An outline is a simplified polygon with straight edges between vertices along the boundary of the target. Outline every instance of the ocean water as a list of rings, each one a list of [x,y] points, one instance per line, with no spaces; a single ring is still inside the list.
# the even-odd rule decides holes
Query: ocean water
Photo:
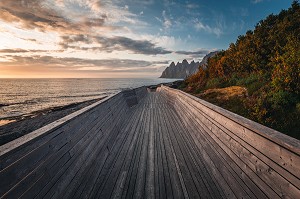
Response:
[[[62,106],[77,102],[81,102],[114,94],[121,90],[143,86],[153,85],[161,83],[172,82],[176,80],[172,79],[163,79],[156,78],[152,79],[0,79],[0,119],[29,114],[33,112],[53,107]]]

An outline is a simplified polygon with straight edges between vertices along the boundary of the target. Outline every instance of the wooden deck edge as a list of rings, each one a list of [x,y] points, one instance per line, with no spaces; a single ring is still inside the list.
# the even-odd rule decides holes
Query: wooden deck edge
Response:
[[[61,126],[73,119],[86,112],[103,103],[107,101],[117,95],[121,93],[122,91],[117,92],[117,93],[107,97],[79,110],[68,115],[51,123],[23,136],[11,141],[1,146],[0,147],[0,156],[1,156],[27,143],[28,142],[49,132],[56,129]]]
[[[180,90],[179,90],[164,86],[161,88],[177,92],[190,98],[194,100],[215,112],[216,112],[225,117],[252,131],[269,140],[277,144],[298,155],[300,155],[300,141],[287,135],[275,130],[248,119],[232,112],[210,103],[204,100],[198,98]]]

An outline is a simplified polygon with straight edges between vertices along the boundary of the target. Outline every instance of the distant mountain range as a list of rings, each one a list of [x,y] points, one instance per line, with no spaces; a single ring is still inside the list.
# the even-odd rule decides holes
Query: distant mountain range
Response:
[[[161,76],[159,77],[162,78],[169,78],[184,79],[197,72],[200,66],[201,67],[206,68],[208,58],[213,56],[219,51],[214,51],[216,52],[212,52],[206,55],[201,62],[195,62],[194,60],[190,63],[185,59],[181,62],[183,63],[177,62],[176,66],[174,62],[173,62],[163,71]]]

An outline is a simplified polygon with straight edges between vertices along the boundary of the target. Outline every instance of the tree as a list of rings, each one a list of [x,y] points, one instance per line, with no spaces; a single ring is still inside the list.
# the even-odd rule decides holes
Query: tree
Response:
[[[298,94],[300,94],[300,48],[299,43],[300,45],[300,39],[293,35],[291,35],[287,37],[287,42],[283,49],[283,54],[281,55],[277,52],[273,59],[274,69],[272,75],[272,85],[275,90],[282,90]]]

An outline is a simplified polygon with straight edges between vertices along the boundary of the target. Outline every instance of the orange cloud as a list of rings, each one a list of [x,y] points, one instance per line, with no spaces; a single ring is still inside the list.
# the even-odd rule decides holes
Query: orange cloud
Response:
[[[82,17],[75,20],[69,19],[61,15],[60,13],[44,3],[40,0],[0,0],[0,20],[11,23],[13,22],[17,23],[22,27],[26,29],[37,29],[44,32],[49,31],[54,31],[60,33],[71,33],[75,34],[79,33],[88,32],[92,28],[97,28],[102,27],[106,29],[115,29],[116,27],[104,26],[107,16],[103,14],[103,15],[96,17]]]

